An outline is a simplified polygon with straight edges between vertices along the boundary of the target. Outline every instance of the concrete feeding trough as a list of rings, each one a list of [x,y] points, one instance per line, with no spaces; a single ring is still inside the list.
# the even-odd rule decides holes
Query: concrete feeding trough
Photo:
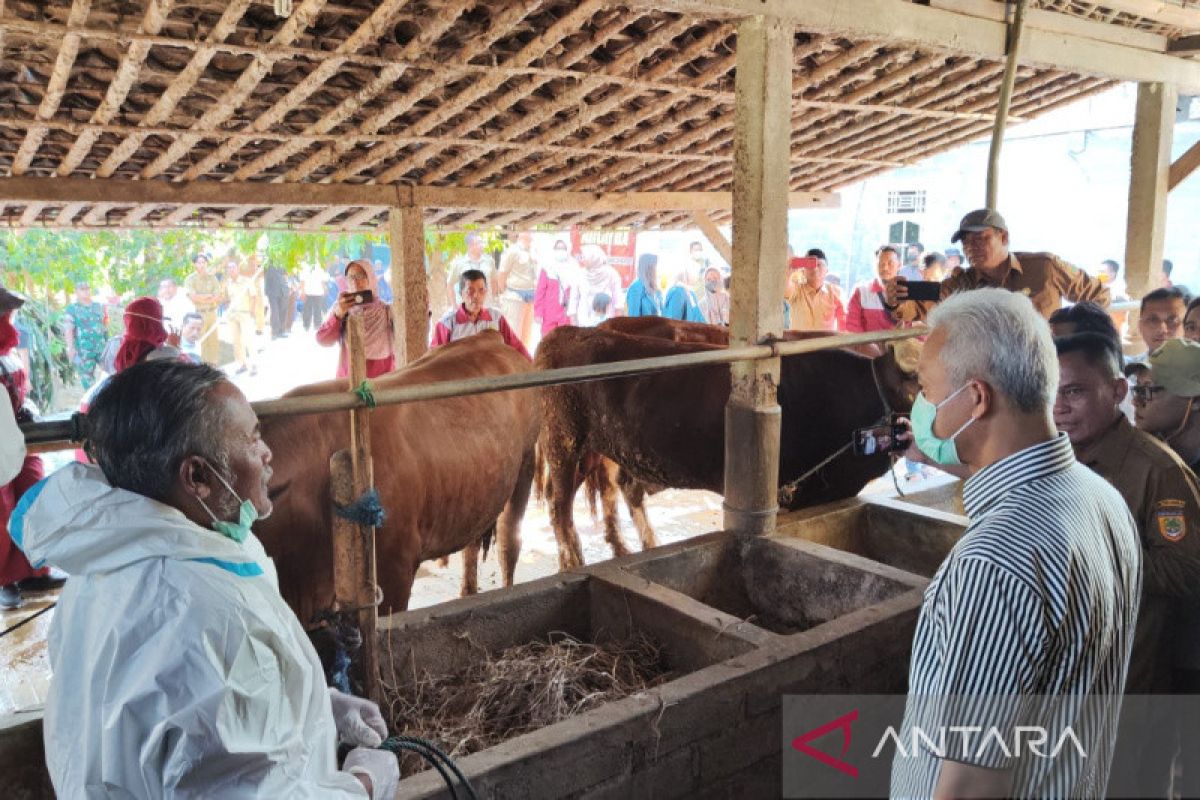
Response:
[[[458,763],[483,797],[736,797],[780,793],[782,745],[781,699],[784,694],[902,692],[905,688],[911,639],[926,579],[961,534],[965,520],[914,505],[853,501],[781,517],[782,531],[775,537],[744,539],[728,533],[715,533],[521,586],[391,617],[380,623],[398,670],[440,665],[453,669],[485,646],[491,653],[559,630],[593,643],[641,632],[660,643],[674,678],[666,683],[462,758]],[[401,781],[402,797],[448,797],[437,773],[426,772]]]

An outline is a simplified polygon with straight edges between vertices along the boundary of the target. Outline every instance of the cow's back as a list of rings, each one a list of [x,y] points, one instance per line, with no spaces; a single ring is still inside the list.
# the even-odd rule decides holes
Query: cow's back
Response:
[[[534,390],[521,390],[381,406],[370,413],[372,455],[375,483],[389,519],[377,532],[377,560],[417,558],[423,560],[453,553],[476,539],[493,524],[512,493],[520,466],[536,439],[540,416]],[[350,446],[349,414],[341,413],[293,416],[263,421],[263,438],[274,451],[272,493],[279,492],[273,516],[258,526],[259,536],[279,567],[281,591],[304,621],[331,601],[329,460],[334,452]],[[372,380],[376,390],[444,381],[530,372],[532,364],[503,342],[498,332],[489,331],[434,349],[410,365]],[[291,397],[347,390],[347,381],[337,380],[301,387],[287,394]],[[381,569],[386,607],[388,587]]]

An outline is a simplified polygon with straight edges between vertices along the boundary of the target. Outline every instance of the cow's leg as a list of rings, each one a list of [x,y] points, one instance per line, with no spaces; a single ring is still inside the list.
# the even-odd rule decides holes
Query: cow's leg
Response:
[[[478,593],[478,558],[480,550],[480,544],[478,540],[466,546],[462,552],[463,566],[460,596],[466,597]]]
[[[599,490],[601,498],[605,534],[605,539],[609,544],[615,557],[621,557],[629,553],[620,535],[617,503],[618,491],[617,477],[620,467],[615,462],[604,458],[595,471],[596,478],[599,482]]]
[[[543,435],[539,445],[543,450],[549,471],[547,498],[549,505],[551,523],[558,545],[560,570],[574,569],[584,565],[580,540],[573,522],[573,500],[581,482],[580,469],[582,450],[576,440],[559,435]]]
[[[655,533],[649,521],[644,505],[646,494],[645,487],[638,481],[629,476],[622,470],[618,475],[617,481],[630,512],[631,517],[638,532],[644,551],[658,546]]]
[[[520,527],[530,496],[535,468],[534,454],[531,449],[523,460],[514,489],[497,522],[498,555],[505,587],[511,587],[514,582],[515,570],[521,547]]]

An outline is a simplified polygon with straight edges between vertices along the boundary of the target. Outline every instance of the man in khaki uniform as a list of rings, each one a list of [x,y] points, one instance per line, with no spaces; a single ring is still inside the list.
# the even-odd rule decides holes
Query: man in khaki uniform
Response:
[[[1184,608],[1200,594],[1200,482],[1179,456],[1156,438],[1131,426],[1119,406],[1129,388],[1121,371],[1121,354],[1115,338],[1090,331],[1056,339],[1061,379],[1053,411],[1056,426],[1070,438],[1077,459],[1110,482],[1126,501],[1136,522],[1143,551],[1143,591],[1125,691],[1129,694],[1170,694],[1173,690],[1173,668],[1177,631]],[[1175,748],[1166,741],[1147,741],[1132,731],[1117,746],[1110,786],[1114,796],[1138,795],[1152,790],[1153,796],[1167,796]],[[1130,708],[1123,722],[1144,731],[1154,721],[1139,717],[1146,710]]]
[[[965,270],[955,269],[949,277],[941,281],[940,295],[943,300],[954,293],[984,287],[1004,288],[1028,296],[1040,314],[1047,318],[1062,305],[1063,297],[1073,302],[1092,301],[1106,308],[1110,301],[1109,290],[1102,282],[1051,253],[1010,253],[1007,224],[999,213],[988,208],[969,212],[961,221],[959,229],[952,237],[951,242],[963,241],[970,267]],[[924,320],[931,305],[909,301],[905,278],[897,278],[888,282],[885,289],[886,303],[896,319],[902,321]]]
[[[194,256],[193,263],[195,270],[185,281],[184,286],[185,292],[202,318],[202,326],[201,357],[205,363],[216,366],[220,357],[220,341],[216,331],[218,306],[224,301],[224,292],[220,281],[209,270],[208,257],[203,253]]]
[[[532,234],[528,230],[518,234],[516,244],[504,251],[496,277],[494,291],[498,294],[503,314],[522,342],[529,346],[533,319],[533,301],[538,279],[538,266],[532,252]]]

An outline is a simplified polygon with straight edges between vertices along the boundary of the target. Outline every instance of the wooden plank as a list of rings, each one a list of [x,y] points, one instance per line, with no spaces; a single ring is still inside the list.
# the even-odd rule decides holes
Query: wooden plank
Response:
[[[61,38],[55,62],[50,74],[45,92],[39,105],[37,116],[39,120],[48,120],[55,114],[62,100],[78,52],[80,37],[75,34],[67,34]],[[12,175],[22,175],[28,170],[47,132],[46,128],[33,128],[27,132],[9,169]],[[68,17],[68,24],[79,26],[85,24],[91,5],[91,0],[73,0]]]
[[[1193,173],[1200,164],[1200,141],[1198,141],[1182,154],[1169,166],[1168,191],[1175,189],[1180,183]]]
[[[746,19],[738,27],[734,158],[731,326],[730,347],[754,345],[768,335],[782,335],[782,293],[786,259],[792,75],[794,32],[789,24],[759,16]],[[732,364],[732,389],[726,410],[724,527],[750,536],[773,533],[777,508],[780,420],[776,389],[780,373],[780,360],[776,359]]]
[[[1186,31],[1200,31],[1200,9],[1162,0],[1103,0],[1098,4],[1106,8],[1149,19],[1167,26],[1179,28]]]
[[[1170,41],[1166,36],[1124,26],[1112,24],[1042,9],[1032,8],[1026,10],[1026,27],[1054,34],[1060,34],[1130,47],[1159,53],[1168,52]],[[935,8],[997,21],[1006,21],[1005,5],[994,0],[929,0],[929,5]]]
[[[50,178],[0,177],[0,203],[17,201],[50,203],[101,202],[136,205],[146,204],[175,206],[187,204],[217,208],[247,206],[305,208],[334,206],[389,207],[399,204],[424,208],[455,208],[508,211],[576,211],[590,213],[719,210],[732,208],[733,198],[731,192],[669,192],[613,193],[563,192],[505,189],[485,189],[337,184],[280,184],[260,182],[221,183],[214,181],[198,181],[186,184],[163,181],[93,180],[73,178]],[[836,208],[840,202],[838,194],[829,192],[792,192],[788,199],[791,208]]]
[[[391,250],[391,280],[393,291],[393,315],[396,322],[394,346],[398,367],[412,362],[428,349],[429,324],[428,311],[429,307],[428,290],[424,263],[425,253],[424,226],[422,209],[412,206],[390,208],[388,222],[389,243]]]
[[[1190,56],[1200,52],[1200,35],[1190,35],[1171,40],[1167,46],[1166,51],[1170,54],[1181,56]]]
[[[717,225],[708,213],[700,211],[692,212],[692,219],[724,261],[732,266],[733,262],[732,246],[728,239],[722,234]]]
[[[1127,285],[1132,297],[1140,297],[1160,284],[1165,233],[1170,156],[1177,95],[1174,88],[1163,84],[1140,84],[1138,92],[1131,158],[1131,176],[1129,194],[1125,256]]]
[[[1006,53],[1005,25],[1001,21],[899,0],[856,0],[852,3],[832,0],[629,0],[629,5],[705,16],[742,18],[760,14],[787,22],[807,32],[844,37],[853,41],[886,41],[889,46],[912,47],[928,51],[967,54],[998,60]],[[1023,48],[1022,63],[1123,80],[1170,82],[1189,92],[1200,93],[1200,64],[1169,55],[1065,33],[1034,28],[1028,31]]]

